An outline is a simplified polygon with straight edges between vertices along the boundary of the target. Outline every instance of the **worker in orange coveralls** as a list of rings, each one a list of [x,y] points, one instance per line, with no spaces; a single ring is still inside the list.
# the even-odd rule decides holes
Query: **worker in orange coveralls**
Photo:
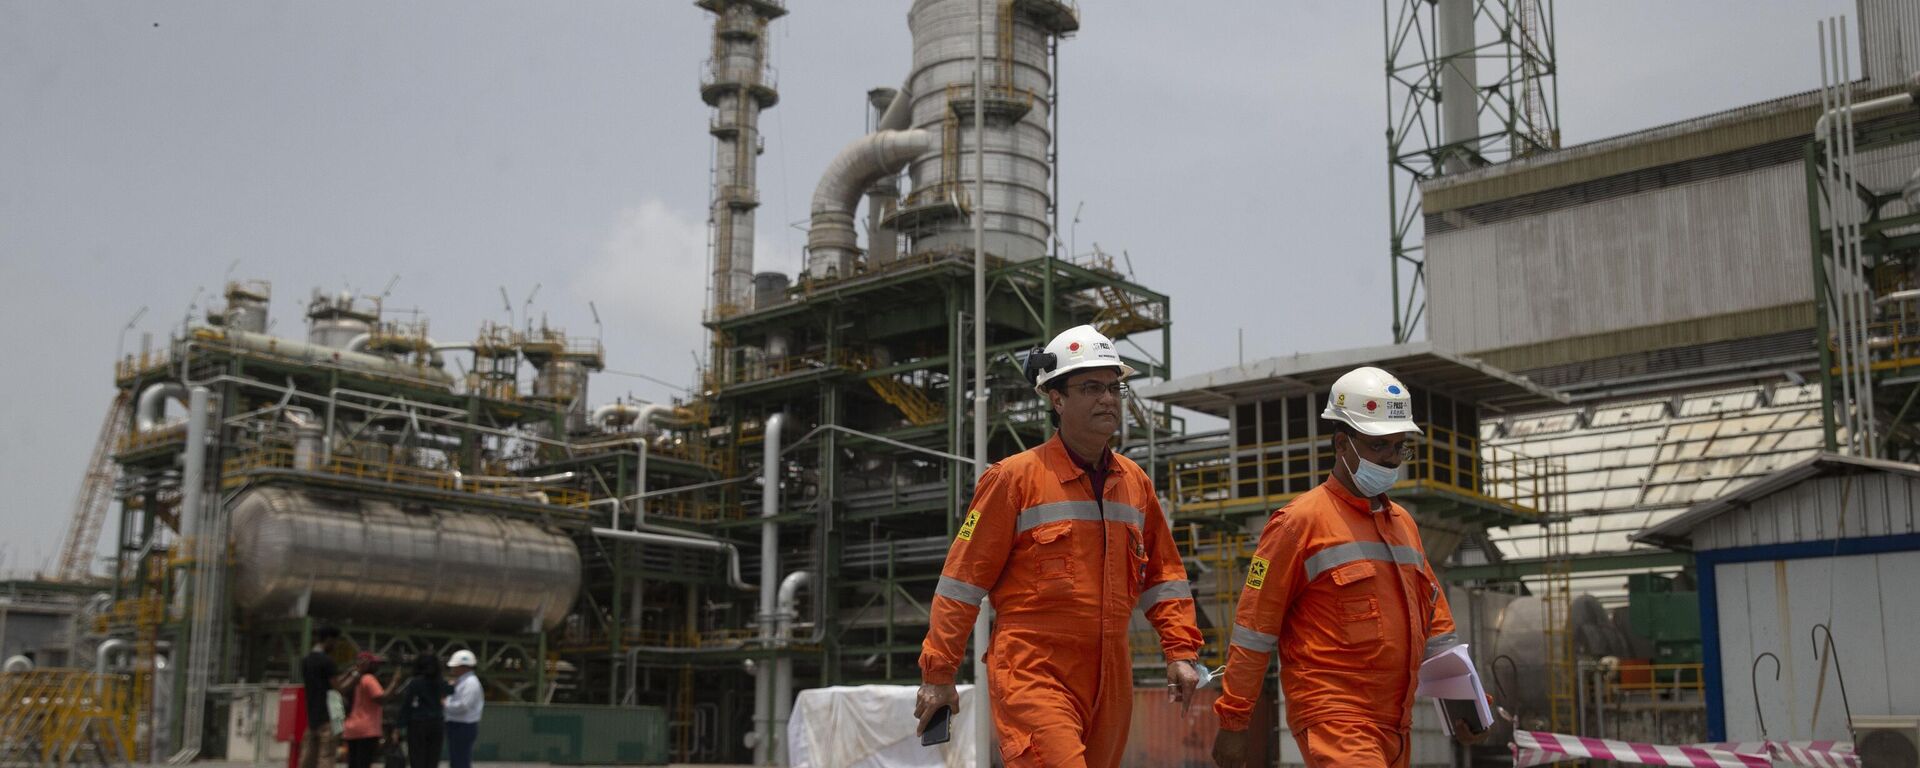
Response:
[[[1279,649],[1281,687],[1289,726],[1308,766],[1405,766],[1409,763],[1411,716],[1419,666],[1424,660],[1460,644],[1442,586],[1427,563],[1417,526],[1406,510],[1385,497],[1412,451],[1411,438],[1421,432],[1411,419],[1411,395],[1395,377],[1379,368],[1361,367],[1335,381],[1322,417],[1333,423],[1335,460],[1330,479],[1273,514],[1263,530],[1237,608],[1222,693],[1214,705],[1221,724],[1213,755],[1220,768],[1244,766],[1249,714],[1262,686],[1273,651]],[[1483,740],[1463,723],[1455,723],[1456,738],[1467,745]]]
[[[914,708],[921,732],[938,709],[958,705],[954,677],[983,598],[990,597],[997,616],[986,656],[992,718],[1006,766],[1118,766],[1127,738],[1134,692],[1128,625],[1137,605],[1159,632],[1170,687],[1182,701],[1190,700],[1200,676],[1194,666],[1202,640],[1186,574],[1149,477],[1132,461],[1108,449],[1128,393],[1120,379],[1133,374],[1106,337],[1084,324],[1064,332],[1027,361],[1028,377],[1050,404],[1058,435],[1045,443],[995,464],[980,477],[971,506],[949,552],[936,591],[920,663],[923,679]]]

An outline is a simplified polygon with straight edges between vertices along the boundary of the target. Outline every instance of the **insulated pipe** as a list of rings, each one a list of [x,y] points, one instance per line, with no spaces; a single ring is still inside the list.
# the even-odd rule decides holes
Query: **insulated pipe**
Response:
[[[189,416],[182,462],[181,499],[178,509],[178,517],[182,524],[181,537],[190,541],[198,532],[205,479],[207,431],[205,421],[209,411],[210,389],[196,385],[189,391]],[[198,558],[199,553],[189,553]]]
[[[295,429],[294,456],[294,469],[312,471],[319,469],[324,431],[320,426],[310,423],[298,423]]]
[[[632,531],[595,527],[591,532],[598,537],[634,541],[644,543],[720,552],[728,556],[729,564],[728,579],[730,586],[743,591],[753,591],[754,587],[742,580],[739,553],[734,545],[722,541],[692,538],[640,531]]]
[[[1828,110],[1817,119],[1813,131],[1814,140],[1823,141],[1827,137],[1829,120],[1847,112],[1854,122],[1880,117],[1892,112],[1920,105],[1920,71],[1909,78],[1906,92],[1853,104],[1849,107],[1835,107]]]
[[[159,382],[151,385],[144,389],[138,397],[136,407],[136,431],[144,433],[173,425],[163,421],[166,400],[171,399],[185,403],[188,395],[186,387],[179,382]]]
[[[666,404],[651,403],[638,406],[625,403],[609,403],[595,409],[590,416],[590,422],[607,430],[609,420],[617,416],[629,416],[636,425],[636,430],[646,434],[653,433],[649,426],[684,425],[693,422],[693,414],[685,408]]]
[[[793,660],[783,653],[775,662],[773,693],[773,759],[775,765],[787,765],[787,725],[793,701]],[[778,588],[779,626],[776,633],[775,645],[781,647],[787,646],[792,621],[796,616],[797,592],[811,581],[811,571],[799,570],[788,574]]]
[[[910,88],[910,79],[901,85],[891,102],[882,114],[876,124],[876,131],[902,131],[911,127],[913,94]]]
[[[808,242],[809,256],[808,273],[816,279],[827,277],[829,266],[843,268],[850,265],[858,246],[853,214],[858,205],[861,194],[876,181],[892,173],[897,173],[915,158],[933,150],[936,146],[933,134],[924,130],[915,129],[901,131],[881,130],[849,143],[829,164],[813,195]]]
[[[332,365],[421,381],[435,387],[452,388],[453,377],[439,368],[425,367],[373,354],[329,347],[320,344],[231,329],[196,328],[194,337],[209,344],[225,343],[242,349],[323,365]]]
[[[471,349],[473,345],[469,342],[447,344],[443,345],[430,338],[424,338],[423,342],[429,354],[429,365],[435,368],[444,368],[444,360],[441,354],[442,350],[457,349]],[[346,346],[347,351],[372,354],[366,351],[372,337],[371,331],[357,335],[350,340]]]
[[[124,639],[112,638],[100,643],[96,650],[95,675],[106,675],[110,664],[111,656],[114,652],[129,649],[131,644]]]
[[[899,258],[898,232],[885,225],[885,218],[891,209],[896,208],[900,193],[897,174],[888,174],[875,181],[866,191],[867,203],[866,225],[868,265],[875,268],[890,264]],[[890,88],[876,88],[868,93],[869,104],[874,109],[875,131],[904,130],[911,127],[911,110],[907,107],[908,99],[902,99],[902,90]],[[773,340],[769,337],[769,354],[775,354],[771,349]]]
[[[11,673],[26,672],[31,671],[34,667],[33,661],[24,655],[14,655],[6,659],[3,664],[0,664],[0,672]]]
[[[767,418],[763,432],[763,473],[761,537],[759,635],[763,646],[770,645],[773,640],[777,618],[777,584],[779,569],[778,541],[779,525],[771,520],[778,515],[780,504],[780,458],[781,434],[786,421],[785,413],[776,413]],[[765,663],[755,668],[756,696],[754,710],[754,760],[757,765],[770,765],[773,736],[771,671]]]

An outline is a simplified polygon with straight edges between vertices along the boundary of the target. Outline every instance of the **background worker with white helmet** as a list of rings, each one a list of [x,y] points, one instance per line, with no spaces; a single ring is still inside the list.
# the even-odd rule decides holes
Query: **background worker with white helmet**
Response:
[[[1361,367],[1344,375],[1333,384],[1322,418],[1332,423],[1334,460],[1329,479],[1273,514],[1263,530],[1237,608],[1222,694],[1214,706],[1221,723],[1213,754],[1221,768],[1244,766],[1248,719],[1276,649],[1281,656],[1280,678],[1289,729],[1309,766],[1405,766],[1409,760],[1413,702],[1421,662],[1460,644],[1442,586],[1427,563],[1418,528],[1406,510],[1386,497],[1421,432],[1412,419],[1412,396],[1396,377],[1376,367]],[[1463,723],[1453,729],[1464,744],[1480,741]]]
[[[1169,681],[1179,697],[1190,697],[1199,678],[1193,663],[1202,641],[1185,572],[1149,476],[1132,461],[1108,449],[1120,426],[1126,392],[1121,380],[1132,373],[1107,337],[1084,325],[1067,330],[1027,360],[1028,377],[1049,404],[1057,435],[1043,444],[1003,460],[984,472],[948,555],[936,591],[920,663],[923,678],[915,709],[922,731],[937,711],[958,704],[953,680],[983,598],[990,597],[996,612],[985,683],[1006,766],[1118,766],[1129,728],[1133,683],[1128,627],[1133,609],[1140,607],[1159,634]]]
[[[473,747],[477,739],[477,729],[484,707],[484,697],[480,682],[474,672],[478,660],[470,650],[459,650],[452,654],[447,665],[455,680],[445,704],[447,750],[450,768],[471,768]]]

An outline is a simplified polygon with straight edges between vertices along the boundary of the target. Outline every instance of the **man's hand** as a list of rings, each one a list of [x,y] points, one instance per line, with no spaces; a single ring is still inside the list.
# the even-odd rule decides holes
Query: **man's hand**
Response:
[[[1219,730],[1212,752],[1212,756],[1218,768],[1244,768],[1246,759],[1247,730],[1237,731]]]
[[[1490,736],[1491,728],[1476,734],[1472,732],[1467,721],[1463,719],[1456,719],[1453,725],[1454,738],[1456,742],[1469,747],[1483,743]]]
[[[1472,733],[1466,721],[1456,719],[1453,730],[1455,739],[1458,743],[1467,746],[1473,746],[1483,743],[1488,737],[1492,729],[1490,728],[1478,734]],[[1495,704],[1492,698],[1490,694],[1486,697],[1490,710],[1494,713],[1496,721],[1507,720],[1511,722],[1511,717],[1506,711]]]
[[[1183,704],[1183,713],[1191,705],[1195,689],[1199,681],[1199,675],[1195,667],[1196,662],[1184,661],[1169,662],[1167,669],[1168,686],[1175,699]]]
[[[918,722],[915,734],[920,735],[925,731],[935,713],[943,707],[954,708],[957,712],[958,696],[956,685],[950,684],[923,684],[918,690],[914,712]]]

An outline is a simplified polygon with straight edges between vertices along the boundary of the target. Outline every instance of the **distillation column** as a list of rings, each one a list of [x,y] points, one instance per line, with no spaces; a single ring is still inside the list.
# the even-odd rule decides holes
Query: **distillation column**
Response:
[[[709,130],[715,140],[715,171],[710,222],[712,236],[710,318],[723,318],[751,309],[755,210],[758,204],[756,166],[763,145],[758,127],[760,111],[776,105],[778,96],[770,69],[766,65],[768,23],[788,12],[780,0],[698,0],[695,5],[714,14],[712,56],[701,84],[702,99],[714,109]]]
[[[972,223],[963,212],[940,216],[941,208],[980,212],[984,217],[986,252],[1010,260],[1038,259],[1049,252],[1050,161],[1049,95],[1052,76],[1048,62],[1049,38],[1070,35],[1080,26],[1076,7],[1056,0],[996,0],[986,3],[984,97],[985,127],[984,200],[974,201],[973,79],[977,0],[917,0],[908,16],[915,49],[907,87],[911,100],[911,125],[939,137],[939,150],[919,156],[909,168],[913,192],[897,223],[913,237],[912,252],[972,252]]]

